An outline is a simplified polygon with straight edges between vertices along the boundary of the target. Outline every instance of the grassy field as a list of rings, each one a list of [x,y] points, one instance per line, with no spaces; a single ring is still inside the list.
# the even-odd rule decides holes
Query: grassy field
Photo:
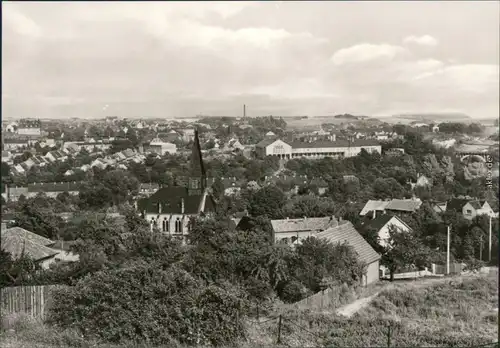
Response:
[[[280,334],[282,344],[277,345],[278,331],[278,319],[272,319],[265,322],[249,321],[247,339],[234,345],[242,348],[273,347],[285,346],[292,347],[387,347],[389,332],[391,346],[462,347],[483,345],[498,341],[498,272],[487,275],[464,276],[433,281],[400,282],[392,284],[385,289],[369,304],[360,310],[350,318],[344,318],[331,313],[320,313],[309,310],[291,310],[283,313]],[[5,317],[2,324],[4,331],[0,337],[0,346],[7,348],[37,347],[41,348],[76,347],[116,348],[141,347],[137,345],[123,345],[117,346],[87,341],[73,332],[59,330],[49,327],[38,321],[24,317]]]

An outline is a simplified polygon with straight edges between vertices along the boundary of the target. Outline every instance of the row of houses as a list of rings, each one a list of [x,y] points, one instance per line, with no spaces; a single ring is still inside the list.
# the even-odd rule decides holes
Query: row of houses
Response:
[[[49,151],[45,156],[39,155],[35,155],[29,158],[25,161],[12,167],[12,170],[17,174],[23,174],[27,172],[31,167],[36,166],[42,167],[50,163],[59,162],[63,162],[67,160],[69,156],[76,154],[73,150],[69,149],[64,149],[60,150]]]
[[[43,193],[50,197],[54,198],[61,193],[66,192],[72,195],[78,195],[82,182],[54,182],[50,183],[33,183],[21,187],[4,185],[5,191],[1,193],[4,200],[10,202],[14,202],[18,201],[21,196],[28,198],[34,197],[40,193]]]
[[[469,220],[471,220],[480,215],[486,215],[494,218],[498,218],[498,212],[495,212],[488,202],[485,200],[467,199],[453,198],[450,200],[445,202],[441,202],[433,204],[433,210],[438,213],[444,213],[447,211],[454,211],[462,213],[463,217]],[[410,214],[415,212],[422,206],[422,201],[416,197],[411,199],[374,200],[369,200],[362,209],[359,215],[362,216],[375,216],[378,214],[394,213],[403,214]]]

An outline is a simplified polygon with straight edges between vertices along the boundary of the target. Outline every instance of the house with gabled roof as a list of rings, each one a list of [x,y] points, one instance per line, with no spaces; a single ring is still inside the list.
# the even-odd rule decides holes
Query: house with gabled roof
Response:
[[[391,200],[387,206],[385,208],[386,211],[396,213],[412,213],[416,211],[421,207],[422,203],[422,201],[418,198],[413,198],[411,199],[395,199]]]
[[[411,232],[412,230],[410,226],[401,218],[396,215],[386,214],[382,214],[376,215],[376,214],[362,225],[364,229],[375,229],[377,232],[380,245],[386,247],[389,239],[389,232],[391,228],[395,228],[402,232]]]
[[[333,244],[346,244],[352,247],[357,254],[360,261],[366,265],[366,270],[361,280],[361,285],[366,286],[379,280],[380,261],[381,257],[370,245],[354,227],[350,221],[343,221],[337,226],[329,228],[315,235],[316,238],[325,240]]]
[[[328,183],[322,178],[318,177],[314,177],[316,178],[312,178],[309,182],[309,185],[317,188],[318,189],[318,193],[320,196],[325,194],[329,187]]]
[[[465,219],[471,220],[478,216],[482,215],[486,215],[494,218],[498,217],[498,214],[494,212],[492,208],[489,203],[485,200],[477,200],[465,199],[453,198],[449,201],[448,201],[445,207],[445,211],[452,210],[462,213]]]
[[[273,239],[275,243],[288,244],[294,245],[300,243],[300,241],[308,237],[315,236],[319,233],[330,228],[338,225],[337,219],[333,216],[326,217],[307,217],[296,219],[279,219],[271,220],[271,223],[273,231]]]
[[[19,227],[15,227],[7,229],[1,231],[1,248],[10,254],[13,259],[18,259],[25,255],[31,259],[43,269],[48,269],[50,265],[56,261],[55,257],[59,252],[49,247],[55,243],[53,241],[38,235]]]
[[[373,200],[369,200],[365,205],[361,211],[359,215],[364,216],[371,212],[375,211],[380,213],[384,212],[386,207],[389,203],[391,201]]]

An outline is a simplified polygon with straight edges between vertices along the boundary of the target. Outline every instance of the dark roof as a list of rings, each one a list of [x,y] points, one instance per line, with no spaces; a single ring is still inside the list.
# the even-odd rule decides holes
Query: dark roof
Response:
[[[328,187],[328,183],[323,179],[321,178],[313,178],[310,182],[309,184],[312,185],[320,187]]]
[[[377,141],[371,140],[357,139],[351,142],[344,140],[328,141],[324,141],[305,142],[295,141],[289,144],[294,148],[329,148],[342,147],[367,146],[376,146],[381,145]]]
[[[257,147],[266,147],[273,143],[279,139],[273,138],[267,138],[254,145]]]
[[[377,231],[384,227],[392,218],[394,218],[398,220],[402,223],[409,229],[411,229],[402,219],[395,215],[389,214],[379,214],[375,219],[371,219],[367,221],[363,227],[364,228],[373,228],[377,230]]]
[[[471,201],[467,202],[475,209],[480,209],[482,208],[482,204],[478,201],[476,200]]]
[[[82,183],[80,182],[62,182],[60,183],[54,182],[52,183],[40,183],[28,184],[28,192],[62,192],[79,191],[80,187]]]
[[[359,259],[367,264],[373,263],[375,261],[380,260],[381,257],[359,233],[349,221],[328,229],[315,235],[316,238],[324,239],[334,244],[347,242],[348,245],[352,246],[358,255]]]
[[[459,211],[461,212],[465,204],[466,204],[470,201],[466,199],[453,198],[449,201],[448,202],[446,208],[448,210],[452,210]]]
[[[138,200],[138,207],[140,211],[146,211],[146,213],[158,213],[160,204],[162,213],[171,214],[181,214],[182,201],[184,200],[184,214],[197,214],[199,206],[203,198],[203,195],[189,195],[189,190],[184,187],[166,187],[160,189],[150,197]],[[207,194],[205,205],[205,212],[211,212],[215,211],[215,204],[211,196]]]

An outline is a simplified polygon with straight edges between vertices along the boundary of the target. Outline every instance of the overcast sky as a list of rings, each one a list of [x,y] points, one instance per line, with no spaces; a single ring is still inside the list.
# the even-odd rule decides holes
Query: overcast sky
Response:
[[[381,116],[409,112],[430,112],[453,111],[464,112],[475,118],[499,117],[499,20],[500,6],[498,1],[380,2],[333,2],[174,2],[127,2],[117,3],[95,2],[2,2],[2,111],[4,117],[102,117],[110,115],[126,117],[185,117],[200,114],[241,115],[243,103],[247,104],[248,115],[323,115],[345,113]]]

